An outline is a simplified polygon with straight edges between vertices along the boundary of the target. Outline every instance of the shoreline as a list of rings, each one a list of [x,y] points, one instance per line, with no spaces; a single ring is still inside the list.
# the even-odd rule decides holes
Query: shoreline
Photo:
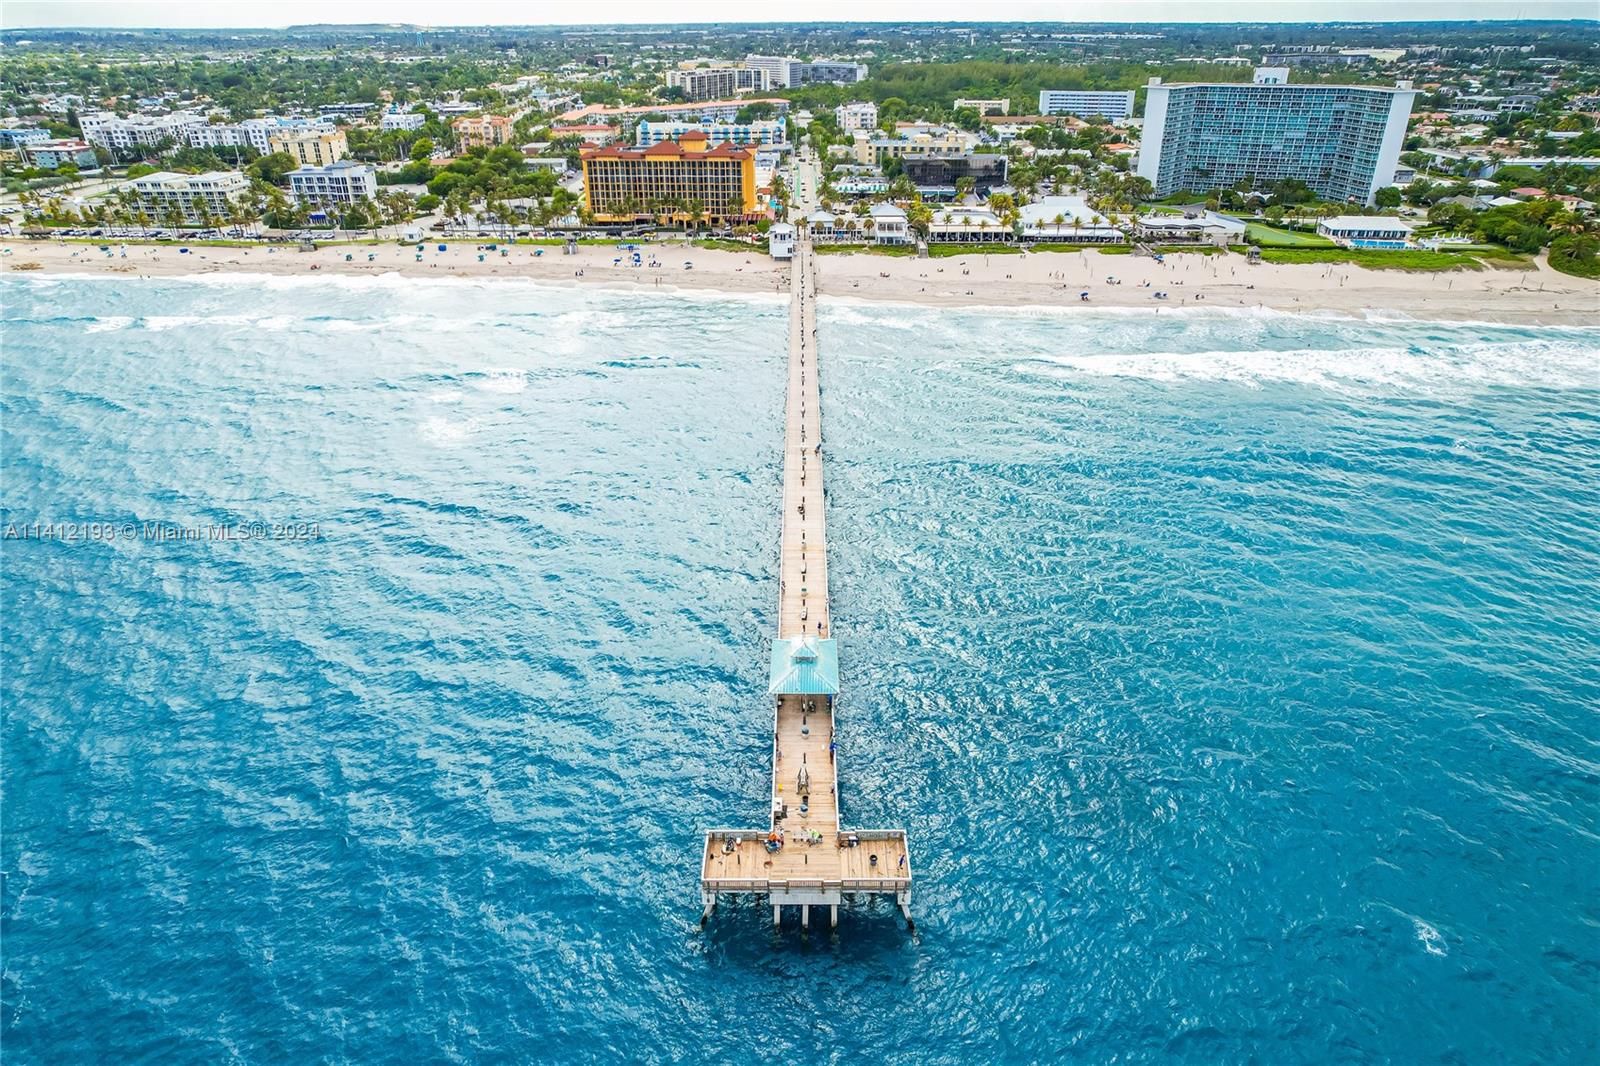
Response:
[[[1069,252],[982,253],[928,259],[860,254],[818,256],[819,296],[866,304],[1060,313],[1112,309],[1172,313],[1261,311],[1370,320],[1375,317],[1463,323],[1600,326],[1600,282],[1563,275],[1539,261],[1527,267],[1427,272],[1370,269],[1344,264],[1249,264],[1239,255],[1171,254],[1164,261],[1085,250]],[[195,247],[186,255],[170,245],[113,244],[109,256],[93,244],[9,242],[2,272],[12,276],[151,277],[426,278],[527,280],[572,287],[588,285],[628,292],[648,289],[674,294],[785,295],[790,267],[753,248],[749,253],[690,247],[642,246],[642,265],[634,266],[615,248],[582,244],[570,257],[554,246],[510,246],[508,255],[478,250],[477,244],[447,241],[444,253],[431,241],[420,262],[412,246],[322,247],[309,253],[286,248]]]

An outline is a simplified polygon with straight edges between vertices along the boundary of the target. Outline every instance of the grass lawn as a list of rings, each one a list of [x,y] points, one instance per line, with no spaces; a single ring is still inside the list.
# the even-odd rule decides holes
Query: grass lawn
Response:
[[[835,244],[813,246],[817,254],[846,254],[857,253],[903,257],[916,256],[916,249],[914,245],[886,245]]]
[[[1278,247],[1307,248],[1333,248],[1338,247],[1332,241],[1319,235],[1303,233],[1269,226],[1256,222],[1247,222],[1246,240],[1260,245],[1265,248]]]
[[[1021,254],[1022,249],[1014,245],[1000,244],[979,244],[939,243],[929,245],[928,253],[930,258],[946,257],[964,255],[1011,254]]]
[[[1131,249],[1129,245],[1123,244],[1047,242],[1028,244],[1027,251],[1035,252],[1073,253],[1086,250],[1095,250],[1105,254],[1127,254]]]
[[[1480,270],[1484,266],[1474,255],[1455,252],[1429,251],[1390,251],[1374,249],[1314,248],[1268,248],[1260,249],[1261,260],[1268,263],[1291,264],[1344,263],[1371,269],[1388,269],[1412,271],[1438,271],[1458,269]]]
[[[702,238],[693,241],[693,246],[706,249],[736,252],[766,252],[764,245],[729,239],[719,238]]]

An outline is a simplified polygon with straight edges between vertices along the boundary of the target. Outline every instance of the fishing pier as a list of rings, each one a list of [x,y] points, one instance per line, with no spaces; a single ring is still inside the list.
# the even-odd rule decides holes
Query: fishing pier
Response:
[[[787,393],[786,397],[777,639],[773,640],[768,691],[774,710],[770,818],[766,829],[711,829],[705,835],[701,878],[702,924],[709,919],[721,895],[765,895],[772,908],[774,926],[781,924],[784,906],[798,907],[801,927],[810,928],[813,907],[827,907],[830,928],[837,926],[840,905],[846,896],[889,895],[910,925],[911,867],[905,832],[900,829],[844,829],[840,824],[838,778],[843,759],[835,720],[839,689],[839,661],[829,604],[818,354],[815,320],[815,261],[809,240],[799,240],[792,263]]]

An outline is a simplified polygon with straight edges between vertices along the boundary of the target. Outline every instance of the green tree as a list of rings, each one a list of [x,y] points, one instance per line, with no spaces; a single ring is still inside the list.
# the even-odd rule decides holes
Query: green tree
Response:
[[[1399,207],[1402,201],[1402,191],[1398,188],[1391,185],[1378,189],[1375,195],[1375,203],[1377,207],[1387,209]]]
[[[283,185],[289,172],[298,168],[298,161],[287,152],[278,152],[261,157],[247,167],[246,172],[250,177],[270,185]]]

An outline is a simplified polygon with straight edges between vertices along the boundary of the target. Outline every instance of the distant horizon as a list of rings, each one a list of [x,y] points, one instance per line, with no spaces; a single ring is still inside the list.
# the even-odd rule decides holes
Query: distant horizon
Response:
[[[1068,4],[1036,0],[1005,0],[989,6],[995,17],[973,19],[969,4],[935,0],[918,3],[883,0],[864,18],[859,5],[841,0],[812,0],[805,17],[750,19],[747,7],[711,0],[687,0],[675,7],[681,16],[669,21],[647,17],[660,11],[659,5],[633,0],[616,0],[607,7],[616,17],[561,18],[559,13],[570,9],[488,0],[461,0],[449,7],[450,21],[438,21],[439,5],[418,0],[361,1],[343,6],[348,19],[325,22],[326,5],[305,0],[283,0],[270,8],[282,21],[256,22],[264,12],[252,5],[226,6],[182,0],[171,2],[111,2],[107,0],[9,0],[0,11],[0,30],[280,31],[285,29],[384,26],[449,29],[620,27],[850,25],[1250,25],[1263,26],[1422,23],[1453,24],[1538,22],[1600,23],[1590,0],[1533,0],[1523,3],[1422,0],[1286,0],[1126,0],[1120,3],[1101,0]],[[531,6],[544,20],[526,20]]]

